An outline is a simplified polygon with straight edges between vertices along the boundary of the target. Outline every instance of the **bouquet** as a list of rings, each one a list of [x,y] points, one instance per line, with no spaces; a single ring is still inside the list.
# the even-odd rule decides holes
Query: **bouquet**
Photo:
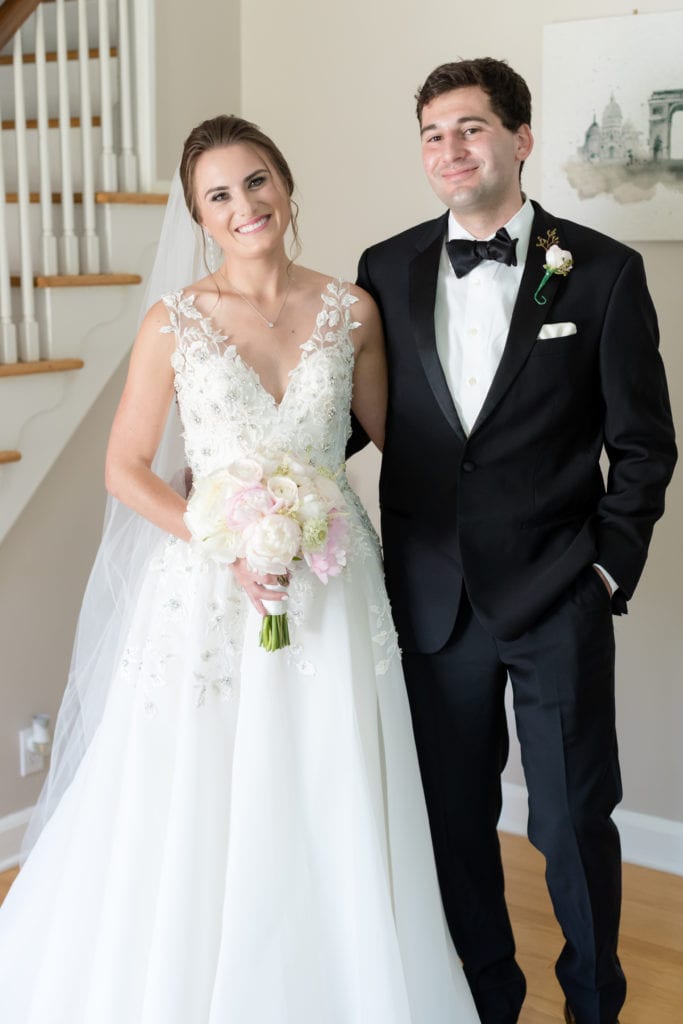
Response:
[[[296,561],[304,561],[312,572],[325,584],[331,576],[338,576],[346,564],[348,535],[346,502],[331,473],[287,452],[259,452],[235,461],[228,466],[196,481],[184,517],[194,540],[206,554],[217,562],[229,564],[244,557],[252,570],[281,577],[281,584],[286,583],[290,569]],[[259,642],[268,651],[274,651],[290,645],[289,628],[283,600],[267,603],[268,613],[263,619]]]

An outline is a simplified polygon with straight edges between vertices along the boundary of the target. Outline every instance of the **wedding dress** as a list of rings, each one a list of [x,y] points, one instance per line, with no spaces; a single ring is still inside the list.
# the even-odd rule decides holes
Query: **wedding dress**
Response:
[[[259,619],[230,573],[176,538],[164,537],[148,564],[122,655],[114,671],[101,723],[72,782],[45,828],[0,911],[0,1020],[5,1024],[470,1024],[479,1020],[444,925],[397,644],[384,585],[377,538],[342,474],[341,484],[350,508],[351,545],[346,570],[324,586],[304,565],[294,571],[289,589],[290,647],[271,654],[258,647]],[[180,291],[164,298],[177,343],[172,359],[187,460],[195,479],[269,444],[299,454],[336,474],[342,465],[349,432],[353,361],[351,297],[344,285],[330,284],[321,299],[321,311],[279,405],[210,319],[198,312],[192,295]]]

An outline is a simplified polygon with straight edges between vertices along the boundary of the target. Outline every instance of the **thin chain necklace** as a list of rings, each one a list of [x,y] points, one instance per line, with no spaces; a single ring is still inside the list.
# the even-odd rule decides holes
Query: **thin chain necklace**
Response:
[[[288,274],[289,280],[285,295],[277,314],[273,320],[268,319],[244,293],[226,278],[225,279],[226,284],[241,297],[265,324],[269,328],[274,328],[277,324],[288,300],[292,284],[292,276]]]

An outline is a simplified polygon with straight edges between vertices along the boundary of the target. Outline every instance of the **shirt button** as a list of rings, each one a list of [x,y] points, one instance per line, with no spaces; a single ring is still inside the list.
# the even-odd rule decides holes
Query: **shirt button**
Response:
[[[477,383],[477,379],[474,377],[470,377],[467,382],[469,386],[474,387]]]
[[[471,328],[470,328],[468,332],[470,336],[477,336],[479,332],[477,327],[473,327]]]
[[[474,463],[470,460],[462,462],[462,467],[463,471],[468,472],[472,472],[476,468]]]

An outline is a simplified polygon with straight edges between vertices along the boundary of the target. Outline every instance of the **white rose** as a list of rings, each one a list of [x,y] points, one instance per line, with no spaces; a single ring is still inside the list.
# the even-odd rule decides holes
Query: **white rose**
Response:
[[[554,244],[546,250],[546,266],[550,269],[555,271],[560,270],[570,270],[573,261],[571,252],[562,249],[556,244]]]
[[[262,480],[264,473],[263,467],[260,461],[256,458],[252,458],[244,457],[236,460],[227,467],[227,472],[230,477],[241,486],[249,485],[258,483]]]
[[[298,523],[287,516],[275,514],[265,517],[246,529],[244,533],[245,547],[245,555],[252,569],[259,572],[278,574],[284,573],[300,549],[301,541],[301,529]]]
[[[294,480],[286,476],[277,475],[272,477],[268,481],[268,491],[278,504],[285,507],[292,508],[297,503],[299,491],[297,485]]]

